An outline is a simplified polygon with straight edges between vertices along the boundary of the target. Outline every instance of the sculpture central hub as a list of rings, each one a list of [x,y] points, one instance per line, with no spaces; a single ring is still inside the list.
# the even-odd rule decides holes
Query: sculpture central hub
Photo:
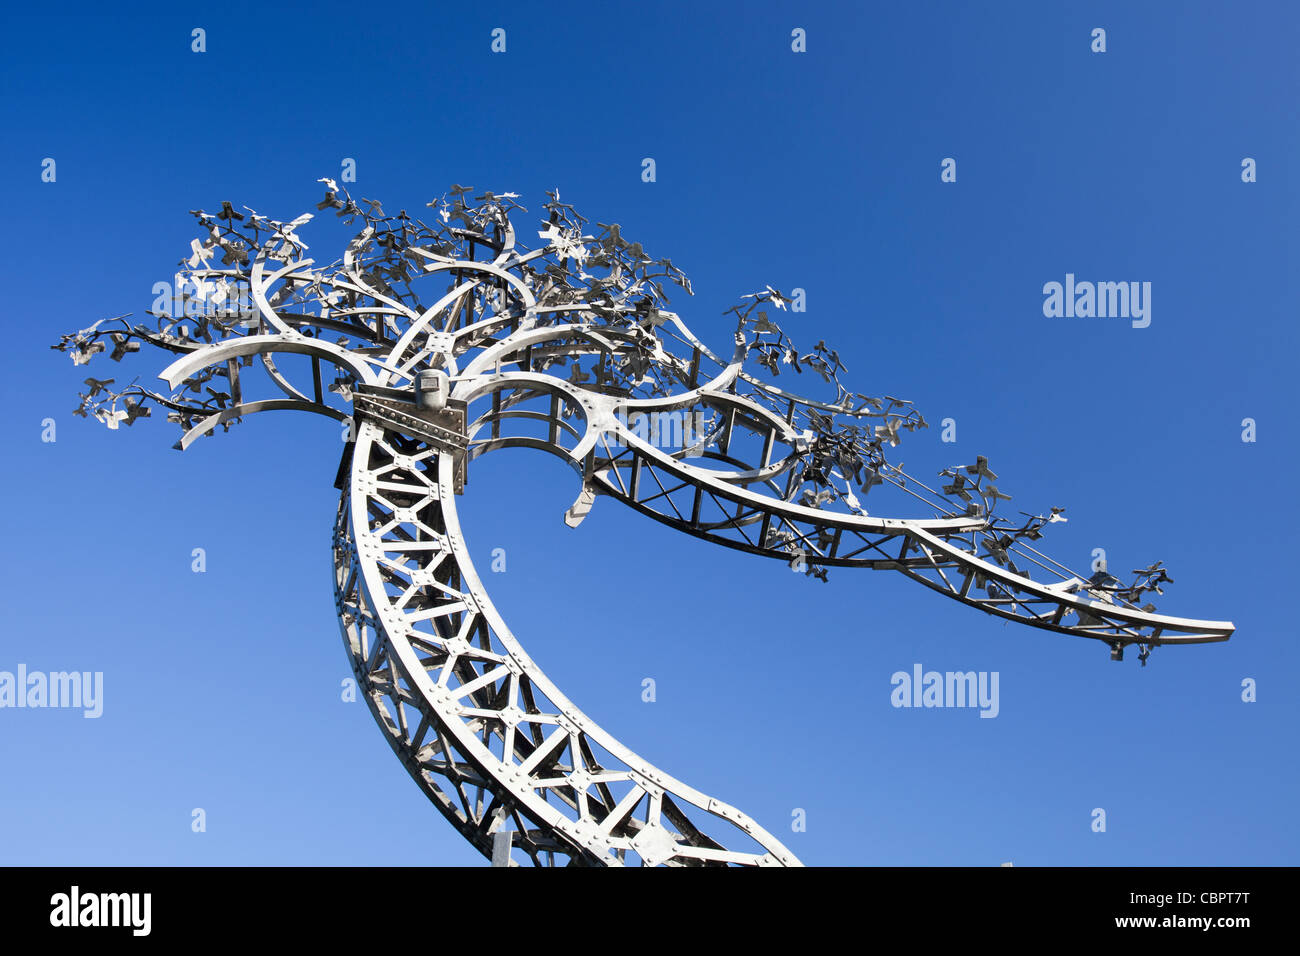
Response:
[[[381,427],[403,433],[422,440],[441,453],[451,454],[455,461],[455,492],[460,495],[464,491],[469,441],[466,431],[466,403],[443,397],[439,408],[420,400],[422,396],[401,390],[374,386],[359,386],[353,390],[354,417],[372,421]]]

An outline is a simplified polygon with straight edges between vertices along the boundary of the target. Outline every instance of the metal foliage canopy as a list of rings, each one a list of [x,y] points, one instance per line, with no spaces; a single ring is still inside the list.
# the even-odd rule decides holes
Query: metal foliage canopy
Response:
[[[551,191],[533,249],[516,235],[517,197],[456,186],[430,206],[430,222],[384,209],[328,180],[319,207],[360,228],[339,260],[318,267],[299,234],[311,213],[283,223],[224,202],[219,213],[193,212],[202,230],[177,276],[178,299],[143,323],[104,319],[54,345],[79,365],[106,350],[115,361],[147,344],[176,356],[160,375],[168,392],[90,378],[76,413],[118,428],[160,409],[183,429],[178,449],[261,411],[310,411],[354,425],[336,481],[341,493],[333,544],[336,606],[350,663],[377,722],[417,784],[461,833],[486,856],[508,843],[514,862],[657,865],[797,864],[790,851],[747,815],[670,777],[612,738],[564,696],[524,651],[493,605],[469,556],[455,506],[472,461],[495,448],[526,447],[556,455],[574,468],[582,485],[565,521],[577,526],[601,495],[701,539],[788,562],[825,582],[829,567],[890,569],[984,612],[1047,630],[1104,641],[1116,660],[1134,643],[1144,664],[1153,646],[1227,640],[1234,625],[1159,615],[1148,599],[1172,579],[1158,562],[1124,583],[1104,570],[1085,577],[1034,546],[1063,510],[1005,518],[996,509],[1009,498],[985,459],[943,470],[932,488],[887,460],[885,452],[926,422],[907,400],[854,393],[842,384],[843,362],[825,342],[799,349],[772,318],[791,301],[771,287],[740,300],[731,354],[716,355],[668,308],[667,287],[692,291],[683,271],[622,236],[618,224],[589,223]],[[773,384],[781,374],[811,376],[826,398],[803,398]],[[879,500],[885,509],[923,510],[921,518],[878,517],[863,502]],[[663,439],[647,422],[698,422]]]

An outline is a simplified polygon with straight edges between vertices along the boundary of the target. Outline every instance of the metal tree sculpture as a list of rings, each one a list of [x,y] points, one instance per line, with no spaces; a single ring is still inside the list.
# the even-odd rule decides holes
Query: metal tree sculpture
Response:
[[[716,356],[666,307],[665,284],[691,291],[684,273],[602,223],[595,237],[572,207],[550,192],[538,249],[518,243],[510,214],[524,211],[511,193],[470,198],[464,186],[433,202],[433,225],[352,197],[328,179],[327,192],[319,206],[361,226],[339,262],[316,268],[297,232],[312,215],[281,223],[225,203],[217,214],[193,212],[204,231],[178,275],[179,306],[155,311],[152,325],[105,319],[55,345],[80,365],[111,345],[115,361],[146,343],[179,356],[161,373],[169,394],[90,378],[78,412],[117,428],[161,408],[184,429],[178,449],[254,413],[288,409],[319,413],[355,425],[335,481],[341,492],[333,543],[336,607],[351,666],[376,719],[411,775],[442,813],[486,856],[507,837],[520,857],[542,864],[796,864],[790,851],[749,817],[663,773],[612,738],[566,698],[524,651],[493,605],[470,559],[455,507],[471,461],[494,449],[525,446],[559,456],[581,476],[581,490],[565,521],[576,526],[601,494],[699,538],[788,562],[825,581],[829,567],[890,569],[985,612],[1041,628],[1103,641],[1117,660],[1134,643],[1143,661],[1155,645],[1227,640],[1233,624],[1162,616],[1142,600],[1171,579],[1158,563],[1125,584],[1105,572],[1077,575],[1033,547],[1047,525],[1064,520],[1060,508],[1008,522],[994,511],[1005,495],[985,460],[945,470],[933,489],[886,461],[885,450],[925,422],[907,400],[850,393],[840,382],[841,358],[822,342],[807,351],[796,348],[771,318],[790,301],[771,287],[741,300],[731,356]],[[862,502],[875,489],[919,501],[933,517],[887,518],[869,515]],[[798,397],[759,376],[811,372],[835,393],[822,402]],[[256,361],[279,393],[257,398],[246,387]],[[310,367],[310,382],[295,384],[277,361]]]

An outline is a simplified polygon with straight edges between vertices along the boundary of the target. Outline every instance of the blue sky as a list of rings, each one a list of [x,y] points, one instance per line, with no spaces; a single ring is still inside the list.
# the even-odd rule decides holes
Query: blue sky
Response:
[[[995,865],[1296,864],[1297,651],[1291,613],[1295,499],[1280,486],[1295,466],[1297,182],[1297,13],[1287,5],[1182,3],[646,4],[609,9],[559,4],[318,6],[309,13],[255,7],[7,17],[1,49],[6,303],[0,571],[9,595],[0,669],[103,671],[105,714],[0,708],[0,862],[19,864],[477,864],[483,862],[420,795],[360,704],[339,700],[347,666],[333,612],[328,559],[339,429],[320,418],[262,416],[177,454],[174,427],[155,419],[115,433],[71,415],[84,374],[156,375],[159,354],[80,368],[46,346],[102,317],[145,310],[196,234],[187,210],[235,202],[283,220],[311,210],[346,156],[357,160],[356,193],[415,211],[455,182],[517,194],[536,211],[547,188],[687,271],[697,294],[673,302],[698,335],[723,348],[734,328],[721,312],[763,284],[807,290],[808,309],[785,327],[802,344],[823,338],[840,351],[856,390],[911,398],[930,422],[957,421],[956,447],[941,444],[938,427],[909,435],[894,455],[921,477],[984,453],[1024,510],[1068,507],[1046,550],[1081,567],[1098,546],[1124,571],[1164,559],[1175,578],[1161,611],[1236,622],[1230,643],[1155,650],[1148,667],[1109,661],[1103,645],[999,622],[888,573],[833,571],[827,586],[771,562],[687,538],[603,499],[573,532],[560,519],[576,493],[572,473],[548,457],[508,451],[477,461],[460,513],[483,571],[492,548],[506,548],[508,570],[487,582],[516,635],[568,695],[624,743],[691,785],[745,809],[810,864]],[[914,666],[1000,673],[1000,713],[892,708],[890,674]],[[1042,286],[1065,278],[1151,282],[1152,324],[1044,317]],[[207,30],[207,53],[190,52],[191,28]],[[207,573],[190,572],[192,548],[207,550]],[[492,28],[507,30],[506,53],[489,51]],[[957,159],[957,182],[939,181],[944,157]],[[1258,182],[1242,183],[1242,158],[1257,161]],[[807,53],[790,50],[793,28],[807,30]],[[641,182],[642,158],[656,159],[657,182]],[[806,810],[807,832],[790,832],[792,809]],[[1090,51],[1093,28],[1106,29],[1107,52]],[[191,832],[192,808],[206,810],[207,832]],[[56,419],[57,442],[41,441],[42,419]],[[1241,701],[1243,679],[1258,681],[1258,701]],[[1242,419],[1257,421],[1257,442],[1242,442]],[[641,701],[643,678],[656,679],[657,701]],[[56,159],[57,181],[41,182],[44,158]]]

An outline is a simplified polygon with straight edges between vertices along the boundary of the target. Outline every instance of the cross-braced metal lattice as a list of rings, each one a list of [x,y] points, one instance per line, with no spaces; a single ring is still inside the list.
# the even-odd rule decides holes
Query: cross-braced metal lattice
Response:
[[[477,196],[462,186],[432,204],[432,224],[351,196],[328,179],[326,197],[318,206],[361,226],[339,261],[318,268],[297,232],[312,216],[281,223],[225,203],[217,214],[194,213],[204,231],[176,278],[177,296],[148,323],[104,319],[54,345],[81,365],[110,346],[115,361],[149,343],[178,356],[161,374],[169,393],[89,378],[78,412],[116,428],[161,408],[184,429],[178,448],[264,410],[310,411],[350,423],[351,434],[336,481],[341,497],[333,538],[336,609],[353,672],[391,746],[436,807],[487,857],[501,833],[509,834],[515,862],[673,865],[796,864],[789,850],[742,812],[688,787],[630,752],[572,704],[526,654],[496,610],[470,560],[455,506],[472,461],[497,448],[522,447],[548,452],[571,464],[582,484],[565,521],[576,526],[601,495],[704,540],[784,561],[824,580],[834,566],[895,570],[967,605],[1036,627],[1104,641],[1117,660],[1134,643],[1144,664],[1154,645],[1227,640],[1233,624],[1164,616],[1142,600],[1172,579],[1158,562],[1123,583],[1103,569],[1085,577],[1033,546],[1063,509],[1006,520],[995,509],[1008,498],[985,459],[944,470],[934,489],[887,461],[885,451],[926,422],[907,400],[851,393],[839,382],[844,363],[825,343],[799,350],[771,317],[791,301],[772,288],[742,298],[730,357],[712,353],[667,306],[665,284],[691,291],[684,273],[604,224],[588,235],[587,221],[551,192],[535,250],[517,242],[512,216],[524,212],[512,194]],[[797,396],[772,384],[783,371],[816,375],[829,394],[821,401]],[[859,494],[892,510],[920,507],[924,517],[882,518],[868,513]],[[259,397],[248,386],[269,383],[276,391]],[[247,370],[256,362],[266,374],[250,383]]]

